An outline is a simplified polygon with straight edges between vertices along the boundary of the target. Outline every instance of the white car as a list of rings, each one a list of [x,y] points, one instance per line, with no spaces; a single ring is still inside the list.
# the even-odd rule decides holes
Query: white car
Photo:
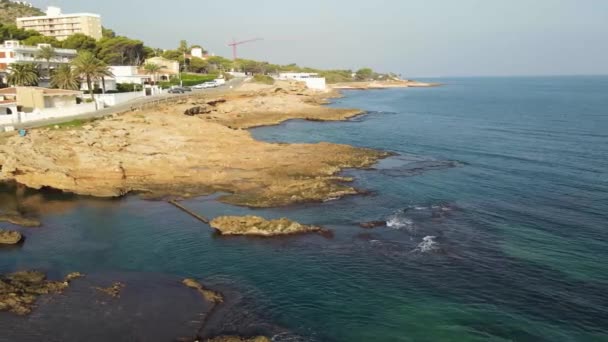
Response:
[[[209,86],[208,82],[204,82],[206,83],[203,83],[196,85],[191,88],[195,89],[203,89],[210,88],[210,84]]]

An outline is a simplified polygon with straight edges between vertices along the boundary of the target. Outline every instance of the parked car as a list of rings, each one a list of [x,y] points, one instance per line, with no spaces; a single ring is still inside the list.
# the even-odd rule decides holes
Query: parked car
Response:
[[[181,88],[171,88],[173,89],[169,89],[168,93],[175,94],[183,94],[185,91]]]

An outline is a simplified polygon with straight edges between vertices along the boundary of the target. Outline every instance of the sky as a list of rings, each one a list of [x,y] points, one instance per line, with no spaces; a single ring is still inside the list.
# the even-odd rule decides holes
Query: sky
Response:
[[[29,0],[33,4],[44,9],[49,5],[61,7],[64,13],[87,12],[101,14],[103,25],[122,35],[143,40],[149,47],[176,48],[180,39],[185,39],[191,44],[200,44],[214,54],[231,57],[231,50],[226,44],[234,38],[241,40],[259,38],[263,40],[239,46],[239,57],[285,64],[293,63],[320,68],[356,69],[367,66],[382,72],[394,72],[410,77],[487,76],[531,75],[581,75],[608,74],[608,0],[307,0],[303,1],[281,0],[110,0],[94,1],[72,0]]]

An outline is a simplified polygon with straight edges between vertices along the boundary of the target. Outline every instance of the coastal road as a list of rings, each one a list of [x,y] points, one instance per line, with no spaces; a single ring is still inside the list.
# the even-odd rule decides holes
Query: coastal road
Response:
[[[47,126],[71,121],[79,119],[84,120],[103,117],[117,113],[121,113],[129,110],[133,108],[137,108],[148,103],[171,98],[186,97],[196,95],[211,95],[223,93],[232,88],[238,88],[246,80],[242,78],[236,78],[226,82],[226,84],[216,88],[196,90],[182,94],[171,94],[167,93],[159,95],[139,98],[110,107],[87,113],[80,114],[72,116],[37,121],[14,125],[15,129],[27,129]]]

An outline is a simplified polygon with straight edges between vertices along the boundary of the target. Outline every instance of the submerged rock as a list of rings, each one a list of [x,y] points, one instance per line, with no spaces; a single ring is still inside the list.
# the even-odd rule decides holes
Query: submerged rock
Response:
[[[262,236],[266,237],[273,236],[289,235],[307,233],[327,233],[328,231],[320,227],[308,225],[304,225],[290,220],[286,218],[271,220],[267,220],[261,217],[253,216],[245,216],[241,217],[233,216],[225,216],[212,219],[210,225],[222,235],[239,235]]]
[[[44,273],[36,271],[20,271],[0,277],[0,311],[9,311],[18,315],[27,315],[31,312],[38,297],[44,294],[55,294],[60,293],[69,286],[69,282],[76,278],[76,273],[70,274],[62,281],[48,281]]]
[[[0,222],[6,222],[10,223],[24,227],[38,227],[42,224],[40,222],[34,219],[29,219],[17,214],[0,214]]]
[[[21,233],[14,231],[4,230],[0,229],[0,245],[14,245],[19,243],[22,241],[23,237]]]
[[[95,287],[95,290],[102,292],[113,298],[120,298],[120,295],[125,286],[126,285],[120,282],[115,282],[110,286],[106,288]]]
[[[224,300],[223,296],[218,292],[213,291],[205,288],[202,284],[193,279],[188,278],[183,280],[181,283],[188,287],[197,290],[207,301],[218,304],[223,302]]]
[[[387,223],[386,221],[372,221],[368,222],[360,223],[360,227],[367,229],[371,229],[379,227],[384,227],[388,224]]]
[[[238,336],[219,336],[221,337],[210,338],[212,339],[207,339],[206,342],[271,342],[271,339],[267,337],[263,336],[252,337],[250,338],[246,338]]]

